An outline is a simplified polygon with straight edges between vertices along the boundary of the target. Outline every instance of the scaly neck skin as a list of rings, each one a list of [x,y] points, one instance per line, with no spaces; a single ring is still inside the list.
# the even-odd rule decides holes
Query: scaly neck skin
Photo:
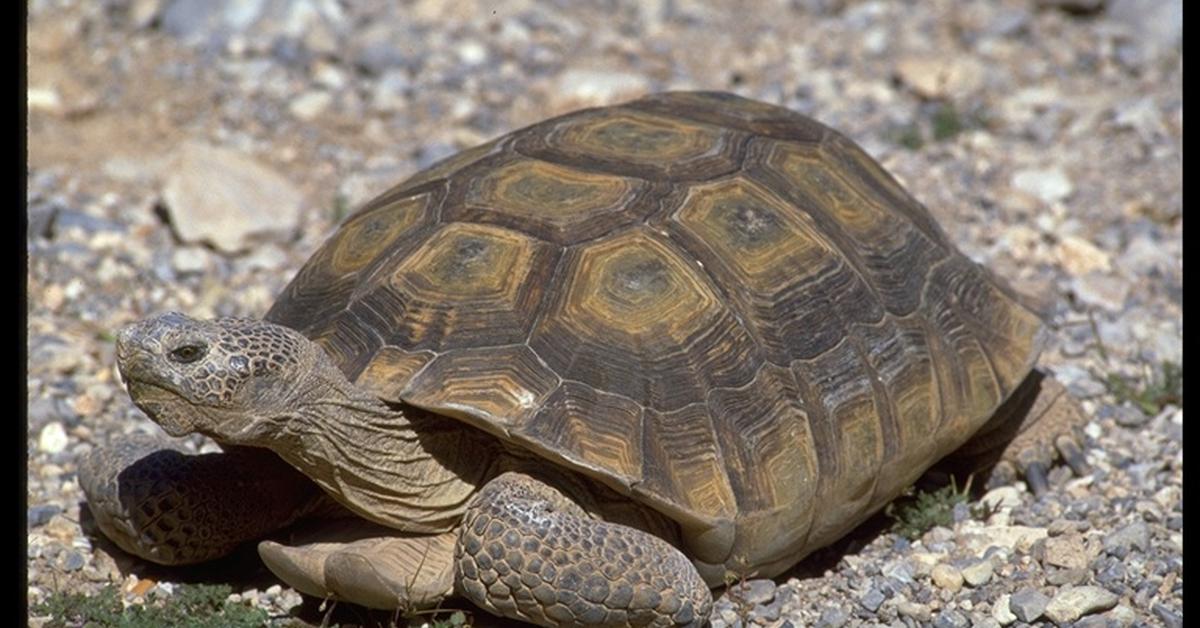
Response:
[[[272,427],[254,430],[253,444],[271,449],[308,476],[344,506],[367,519],[404,531],[437,533],[450,530],[459,523],[467,501],[495,473],[496,447],[490,438],[452,418],[439,416],[410,407],[391,406],[350,383],[329,360],[319,360],[320,364],[306,380],[298,383],[287,410],[261,423]]]

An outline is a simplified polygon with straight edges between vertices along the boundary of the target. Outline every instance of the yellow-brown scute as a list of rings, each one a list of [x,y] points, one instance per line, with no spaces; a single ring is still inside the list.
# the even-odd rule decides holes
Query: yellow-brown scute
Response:
[[[401,399],[471,423],[547,459],[594,477],[679,521],[693,556],[711,564],[779,570],[873,512],[952,446],[967,439],[1028,371],[1040,348],[1041,321],[1003,285],[957,251],[923,208],[855,144],[811,119],[778,107],[720,94],[674,93],[562,116],[510,134],[418,174],[354,217],[307,263],[268,316],[317,339],[348,376],[387,399]]]

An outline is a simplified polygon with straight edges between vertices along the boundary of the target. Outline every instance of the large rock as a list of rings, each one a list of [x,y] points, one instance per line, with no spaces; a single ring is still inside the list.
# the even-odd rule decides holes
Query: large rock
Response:
[[[297,230],[302,208],[302,196],[288,180],[255,160],[232,150],[196,143],[186,143],[179,150],[164,189],[164,201],[172,223],[180,238],[187,243],[207,243],[225,252],[238,252],[250,248],[253,242],[251,236],[263,234],[287,234]]]

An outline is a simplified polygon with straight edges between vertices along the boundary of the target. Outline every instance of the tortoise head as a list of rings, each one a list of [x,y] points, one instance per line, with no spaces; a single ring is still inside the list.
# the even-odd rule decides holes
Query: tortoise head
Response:
[[[135,404],[174,437],[196,431],[224,442],[251,444],[274,431],[270,418],[282,415],[308,379],[320,349],[294,330],[257,320],[228,318],[201,321],[172,311],[129,325],[119,332],[116,345],[117,364]]]

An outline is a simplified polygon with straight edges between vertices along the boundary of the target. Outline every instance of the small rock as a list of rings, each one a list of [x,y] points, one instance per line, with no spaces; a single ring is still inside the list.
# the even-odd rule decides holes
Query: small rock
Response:
[[[1075,276],[1083,275],[1095,271],[1108,271],[1111,267],[1111,260],[1108,254],[1090,242],[1076,236],[1069,235],[1062,238],[1056,250],[1056,257],[1065,270]]]
[[[781,605],[772,603],[767,605],[760,604],[755,606],[751,611],[750,615],[752,621],[756,621],[760,620],[768,622],[772,622],[779,619],[781,612]]]
[[[966,584],[972,587],[978,587],[987,583],[992,577],[994,569],[991,561],[987,559],[983,559],[974,562],[961,569],[962,577]]]
[[[730,587],[729,594],[735,599],[749,606],[768,603],[775,597],[777,588],[774,581],[767,579],[755,579]]]
[[[1118,597],[1109,591],[1098,586],[1081,586],[1062,590],[1049,602],[1045,609],[1045,615],[1050,619],[1058,623],[1067,623],[1072,622],[1085,615],[1105,611],[1114,607],[1118,601]]]
[[[86,559],[80,552],[73,550],[68,550],[59,556],[56,562],[59,568],[65,571],[71,572],[80,570],[86,563]]]
[[[27,526],[32,529],[46,524],[52,517],[64,511],[61,507],[55,504],[40,504],[29,507],[27,511]]]
[[[308,91],[294,99],[289,105],[289,111],[297,118],[304,121],[311,121],[325,112],[333,101],[333,97],[330,93],[322,91]]]
[[[928,606],[926,605],[905,600],[896,605],[897,612],[902,616],[908,617],[919,623],[929,622],[932,617],[932,613]]]
[[[1031,623],[1041,617],[1050,600],[1047,596],[1035,589],[1024,589],[1013,594],[1009,597],[1009,609],[1020,621]]]
[[[846,624],[850,618],[847,612],[838,607],[827,607],[822,612],[816,624],[817,628],[840,628]]]
[[[1065,200],[1074,193],[1074,185],[1063,170],[1056,168],[1045,170],[1027,169],[1015,172],[1010,182],[1013,188],[1036,198],[1048,205]]]
[[[974,58],[961,55],[922,55],[905,58],[899,61],[896,66],[896,76],[920,96],[929,99],[958,98],[976,91],[982,84],[982,78],[986,73],[980,62]]]
[[[571,69],[563,73],[558,80],[560,93],[576,101],[593,104],[608,104],[621,99],[641,94],[649,89],[649,85],[641,74],[601,70]]]
[[[1008,625],[1016,621],[1018,617],[1010,610],[1010,595],[1006,593],[999,596],[998,597],[992,607],[992,617],[1001,625]]]
[[[966,628],[971,625],[967,617],[956,610],[949,610],[939,614],[933,621],[934,628]]]
[[[1012,486],[1001,486],[987,492],[980,500],[980,504],[986,504],[991,508],[998,510],[1007,509],[1011,509],[1020,506],[1021,502],[1021,494],[1020,490]]]
[[[174,250],[171,258],[172,268],[181,275],[198,274],[206,272],[209,267],[209,253],[201,247],[187,246],[181,246]]]
[[[1153,605],[1152,609],[1155,616],[1159,618],[1168,628],[1177,628],[1182,627],[1183,622],[1182,618],[1182,614],[1177,612],[1163,604],[1159,603]]]
[[[1046,583],[1055,586],[1077,585],[1085,582],[1092,575],[1088,569],[1080,568],[1078,569],[1057,569],[1050,571],[1046,577]]]
[[[300,217],[302,198],[294,186],[281,176],[254,160],[235,151],[192,142],[183,145],[176,158],[176,167],[168,179],[164,191],[164,201],[175,230],[185,242],[207,241],[223,251],[234,252],[250,247],[252,234],[268,232],[295,231]]]
[[[44,426],[39,434],[38,443],[39,451],[50,454],[56,454],[62,452],[68,444],[68,438],[65,430],[63,426],[60,422],[54,421]]]
[[[1048,538],[1045,545],[1045,554],[1044,563],[1050,565],[1072,569],[1081,569],[1086,568],[1090,559],[1082,538],[1078,533],[1064,536]]]
[[[1151,54],[1161,54],[1172,50],[1179,46],[1182,39],[1183,0],[1111,0],[1107,11],[1110,18],[1128,25],[1138,34],[1135,39],[1140,46],[1146,47]]]
[[[1027,552],[1039,540],[1047,537],[1047,529],[1027,526],[1016,525],[1012,526],[989,526],[976,529],[969,532],[965,540],[968,548],[977,555],[981,554],[990,547],[996,547],[1023,552]]]
[[[1091,271],[1071,277],[1071,291],[1079,301],[1084,304],[1113,312],[1124,312],[1125,305],[1132,288],[1131,282],[1123,277],[1114,276],[1098,271]],[[1060,248],[1057,255],[1064,268],[1073,273],[1072,268],[1078,269],[1089,263],[1080,258],[1072,257],[1073,253],[1069,253]]]
[[[865,593],[859,597],[859,601],[862,606],[872,613],[876,612],[886,599],[886,597],[879,589],[872,587]]]
[[[44,529],[46,535],[67,543],[73,541],[78,534],[80,530],[77,524],[68,519],[63,513],[53,515],[47,523]]]
[[[931,578],[934,584],[940,588],[954,593],[961,589],[964,581],[964,577],[958,569],[946,564],[939,564],[932,569]]]
[[[915,575],[913,567],[908,560],[903,558],[890,561],[883,566],[880,571],[881,575],[895,580],[903,584],[911,584]]]
[[[1103,546],[1106,552],[1116,555],[1116,552],[1121,551],[1127,552],[1131,547],[1136,548],[1144,552],[1150,550],[1150,529],[1144,521],[1136,521],[1104,537]]]

